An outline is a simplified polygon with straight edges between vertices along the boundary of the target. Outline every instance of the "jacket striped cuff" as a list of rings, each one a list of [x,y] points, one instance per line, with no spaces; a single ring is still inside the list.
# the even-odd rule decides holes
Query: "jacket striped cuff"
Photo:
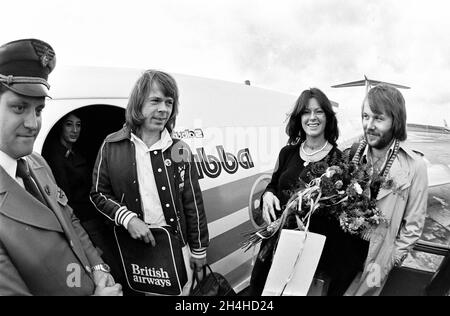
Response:
[[[122,206],[116,211],[115,216],[115,224],[118,226],[122,225],[123,226],[127,229],[127,226],[129,222],[133,217],[137,216],[137,214],[127,209],[126,206]]]
[[[191,253],[192,257],[200,259],[206,257],[206,248],[200,248],[198,249],[191,249]]]

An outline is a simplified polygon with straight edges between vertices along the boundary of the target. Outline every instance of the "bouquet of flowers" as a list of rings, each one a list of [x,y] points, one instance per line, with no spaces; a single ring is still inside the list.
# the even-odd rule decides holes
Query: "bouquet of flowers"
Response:
[[[288,219],[292,222],[294,216],[296,225],[301,230],[308,230],[310,216],[316,212],[320,212],[324,215],[335,218],[343,231],[366,238],[364,235],[385,220],[382,213],[376,206],[376,196],[380,187],[393,186],[392,180],[372,173],[371,168],[366,164],[361,164],[349,160],[348,156],[344,156],[341,161],[336,161],[330,166],[325,162],[316,162],[311,168],[309,176],[322,174],[314,178],[305,186],[293,192],[280,218],[260,230],[247,234],[248,238],[242,247],[247,250],[264,239],[268,239],[285,227]]]

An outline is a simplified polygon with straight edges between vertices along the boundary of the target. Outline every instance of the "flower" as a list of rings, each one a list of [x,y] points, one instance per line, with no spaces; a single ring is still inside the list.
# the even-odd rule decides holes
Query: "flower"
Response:
[[[325,173],[328,167],[328,165],[327,163],[323,161],[318,161],[320,162],[316,162],[311,165],[311,172],[313,176],[318,177]]]
[[[387,181],[379,176],[371,173],[371,169],[365,164],[359,164],[349,161],[348,157],[343,161],[335,160],[334,165],[329,166],[324,162],[318,162],[307,166],[311,169],[307,172],[310,183],[304,183],[290,192],[291,196],[280,218],[270,225],[250,234],[250,239],[243,244],[247,250],[264,239],[268,239],[278,235],[282,228],[306,230],[307,222],[314,219],[312,215],[317,212],[336,219],[340,227],[344,232],[363,237],[386,219],[376,205],[376,197],[370,195],[372,189],[384,185],[394,185],[392,181]]]
[[[355,182],[353,185],[353,186],[355,190],[358,194],[362,194],[363,192],[362,188],[361,187],[358,182]]]
[[[334,168],[330,167],[328,168],[327,169],[324,175],[329,178],[332,178],[333,176],[336,172],[336,170]]]
[[[385,180],[381,185],[382,188],[388,190],[392,189],[394,186],[394,181],[393,179],[389,177],[390,178],[385,179]]]

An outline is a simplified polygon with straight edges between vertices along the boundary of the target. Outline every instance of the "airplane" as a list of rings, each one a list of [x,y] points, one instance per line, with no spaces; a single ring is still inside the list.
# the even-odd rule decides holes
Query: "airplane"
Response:
[[[258,211],[260,196],[270,180],[279,151],[287,142],[285,131],[286,115],[292,108],[298,96],[242,84],[179,74],[173,74],[178,84],[180,92],[180,109],[173,135],[187,143],[193,151],[202,190],[211,241],[207,258],[213,270],[225,276],[237,293],[247,288],[254,261],[258,248],[245,252],[241,247],[244,240],[244,234],[262,227],[264,223]],[[43,114],[41,131],[35,143],[35,150],[39,152],[50,143],[56,133],[55,126],[62,117],[77,108],[83,117],[83,128],[78,142],[86,151],[88,160],[93,164],[100,146],[107,135],[121,128],[125,120],[124,115],[130,90],[144,69],[81,67],[57,67],[50,77],[52,99],[48,100]],[[341,145],[350,143],[355,137],[355,130],[362,131],[359,125],[350,130],[346,126],[339,141]],[[450,167],[440,173],[446,175],[441,182],[450,183]],[[344,111],[333,102],[337,111]]]
[[[406,89],[410,89],[411,88],[403,85],[402,85],[390,83],[382,81],[374,80],[370,79],[365,75],[364,74],[364,79],[362,80],[351,82],[336,85],[330,86],[333,88],[353,87],[360,86],[365,86],[366,93],[366,95],[370,88],[374,86],[382,83],[385,84],[398,88]]]

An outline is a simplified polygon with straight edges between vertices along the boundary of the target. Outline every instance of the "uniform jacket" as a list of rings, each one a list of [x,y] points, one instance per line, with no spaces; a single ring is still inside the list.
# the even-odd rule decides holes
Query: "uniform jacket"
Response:
[[[4,169],[0,167],[0,295],[90,295],[94,293],[95,286],[89,268],[103,262],[96,251],[72,210],[67,204],[67,199],[63,191],[57,187],[50,169],[43,158],[34,153],[26,157],[30,168],[31,174],[46,200],[48,207],[39,202],[6,173]]]
[[[193,255],[199,257],[206,257],[206,251],[209,241],[206,216],[203,205],[203,201],[193,156],[187,144],[175,139],[173,143],[166,151],[156,150],[151,152],[151,162],[160,200],[162,205],[165,219],[168,224],[184,244],[188,244]],[[93,186],[91,192],[91,200],[99,211],[117,225],[121,225],[124,219],[132,212],[136,213],[142,221],[144,217],[141,204],[137,174],[134,144],[131,140],[131,131],[125,127],[117,132],[107,136],[98,154],[93,174]]]
[[[396,260],[404,257],[412,248],[422,234],[427,208],[428,184],[427,168],[422,158],[407,147],[404,142],[401,142],[399,152],[391,167],[389,175],[394,181],[393,187],[389,189],[381,188],[377,197],[377,205],[387,219],[386,223],[380,224],[371,235],[368,254],[362,274],[357,276],[347,291],[345,295],[379,295]]]

